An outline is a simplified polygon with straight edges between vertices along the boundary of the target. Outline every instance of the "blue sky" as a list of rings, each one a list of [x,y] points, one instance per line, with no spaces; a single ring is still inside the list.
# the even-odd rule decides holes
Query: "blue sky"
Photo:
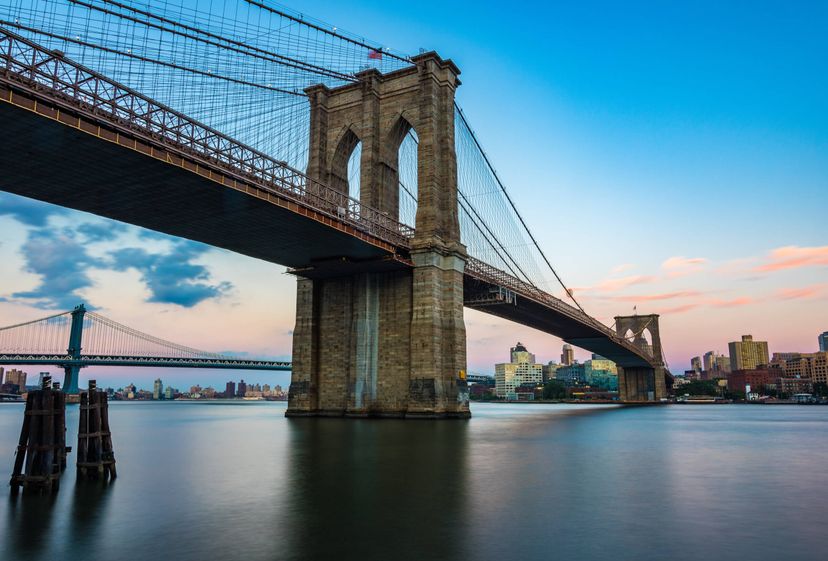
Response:
[[[458,100],[544,250],[590,312],[603,320],[632,311],[661,313],[665,347],[674,372],[686,368],[690,357],[711,350],[726,351],[727,343],[746,332],[771,343],[771,351],[814,350],[817,332],[828,330],[828,227],[825,220],[828,173],[828,2],[561,3],[505,5],[499,2],[356,2],[290,2],[290,7],[405,53],[431,48],[456,62],[462,71]],[[195,347],[279,357],[289,356],[294,303],[293,282],[281,267],[7,196],[0,199],[0,325],[31,319],[50,307],[64,308],[80,296],[117,321]],[[544,361],[558,357],[560,340],[472,312],[467,314],[470,371],[489,372],[519,338]],[[174,386],[205,380],[206,372],[179,371]],[[265,381],[261,375],[212,374],[217,385],[227,376]],[[124,382],[151,379],[150,373],[129,372]]]

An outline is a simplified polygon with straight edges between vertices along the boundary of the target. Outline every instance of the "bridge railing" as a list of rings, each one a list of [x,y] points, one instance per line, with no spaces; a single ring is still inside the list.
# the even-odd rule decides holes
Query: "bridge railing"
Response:
[[[488,283],[506,288],[519,296],[527,297],[556,310],[583,323],[588,324],[618,344],[642,356],[643,351],[608,327],[587,314],[544,291],[512,275],[473,257],[468,257],[465,266],[465,271],[468,275]],[[644,357],[651,361],[653,357]]]
[[[277,196],[318,212],[399,247],[408,247],[413,230],[385,213],[365,205],[343,193],[312,179],[284,162],[272,158],[121,84],[67,58],[59,51],[47,49],[0,26],[0,78],[39,95],[45,94],[57,102],[69,103],[72,108],[110,122],[115,128],[126,131],[172,151],[192,156]]]

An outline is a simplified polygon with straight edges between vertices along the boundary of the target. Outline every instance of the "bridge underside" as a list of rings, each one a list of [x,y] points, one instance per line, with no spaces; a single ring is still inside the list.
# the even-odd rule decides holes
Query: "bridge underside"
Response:
[[[586,324],[582,321],[557,311],[542,303],[518,295],[514,303],[495,303],[484,305],[474,305],[469,300],[469,295],[496,290],[496,286],[466,275],[464,290],[467,296],[467,306],[482,312],[494,315],[536,329],[560,338],[574,345],[600,355],[623,367],[644,368],[653,367],[643,357],[616,343],[596,328]]]
[[[252,188],[250,193],[220,184],[206,172],[191,171],[90,133],[0,100],[0,130],[4,139],[0,156],[0,189],[23,196],[117,220],[171,235],[189,239],[282,265],[301,268],[315,263],[333,260],[370,263],[379,270],[403,267],[396,258],[393,247],[360,239],[331,219],[324,222],[263,198]]]

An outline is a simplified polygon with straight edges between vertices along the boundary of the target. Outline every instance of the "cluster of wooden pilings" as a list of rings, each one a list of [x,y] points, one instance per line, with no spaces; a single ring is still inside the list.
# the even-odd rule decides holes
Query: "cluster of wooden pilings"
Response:
[[[26,492],[57,492],[60,482],[60,476],[67,466],[67,454],[73,449],[66,445],[66,395],[61,391],[58,382],[53,385],[49,376],[44,376],[41,389],[28,392],[21,432],[10,483],[14,494],[22,487]],[[95,381],[90,379],[88,392],[81,392],[77,463],[78,477],[99,478],[116,478],[115,462],[109,425],[107,395],[97,390]]]
[[[78,437],[78,449],[77,464],[79,477],[98,478],[116,477],[115,462],[108,416],[108,402],[106,393],[96,390],[94,379],[89,381],[89,392],[81,392],[80,403],[80,417]]]
[[[66,455],[71,449],[66,446],[65,431],[65,394],[61,392],[58,384],[52,387],[51,378],[47,376],[43,380],[41,389],[29,392],[26,401],[24,418],[10,483],[14,492],[20,487],[29,491],[56,491],[59,487],[60,474],[66,468]]]

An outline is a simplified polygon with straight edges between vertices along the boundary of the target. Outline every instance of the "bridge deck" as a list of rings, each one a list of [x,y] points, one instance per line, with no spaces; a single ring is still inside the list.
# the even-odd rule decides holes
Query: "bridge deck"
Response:
[[[3,132],[3,148],[0,152],[0,189],[24,196],[122,221],[153,230],[223,248],[253,257],[293,267],[303,267],[314,261],[345,257],[355,261],[395,257],[395,247],[365,236],[361,237],[333,220],[298,212],[298,206],[270,198],[247,185],[230,186],[228,181],[205,170],[197,173],[106,139],[105,135],[91,134],[0,100],[0,128]],[[0,87],[0,98],[10,95]]]

